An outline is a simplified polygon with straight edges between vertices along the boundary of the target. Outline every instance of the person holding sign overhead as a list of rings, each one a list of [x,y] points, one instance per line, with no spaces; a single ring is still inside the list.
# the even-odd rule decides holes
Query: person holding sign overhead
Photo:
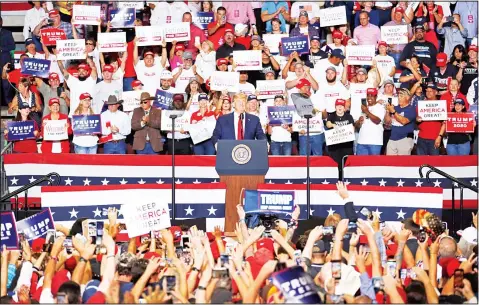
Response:
[[[72,143],[74,144],[74,150],[76,154],[96,154],[97,150],[98,136],[89,134],[91,135],[74,135]],[[91,106],[91,102],[92,98],[90,94],[86,92],[80,95],[79,100],[80,98],[80,103],[77,108],[72,115],[80,116],[84,116],[91,115],[95,114],[95,113]]]
[[[337,99],[335,103],[335,113],[329,113],[327,118],[326,127],[330,129],[345,126],[349,124],[354,124],[354,120],[350,113],[346,113],[346,100],[342,99]],[[355,153],[353,152],[354,140],[349,142],[341,143],[328,146],[328,152],[331,158],[341,167],[343,157],[347,155],[352,155]]]
[[[266,137],[261,126],[260,120],[257,116],[245,113],[247,99],[246,95],[242,93],[238,93],[233,98],[234,108],[234,112],[229,114],[223,115],[218,118],[212,139],[213,143],[216,144],[218,140],[266,140]]]
[[[40,133],[40,129],[38,124],[35,121],[31,115],[31,109],[28,103],[22,103],[18,106],[19,112],[18,110],[16,117],[12,121],[18,122],[33,121],[34,125],[34,136],[39,138]],[[37,153],[38,151],[36,139],[26,139],[22,140],[13,142],[13,153]],[[7,138],[8,133],[8,129],[6,127],[4,130],[5,137]]]
[[[151,51],[145,51],[143,54],[143,60],[140,60],[138,54],[138,38],[135,38],[134,43],[135,44],[133,53],[133,57],[134,67],[138,78],[144,85],[144,90],[148,92],[151,95],[155,95],[157,88],[161,78],[160,77],[163,70],[169,66],[166,47],[166,42],[167,41],[163,40],[162,45],[162,53],[159,58]]]
[[[155,97],[151,97],[148,92],[142,92],[140,96],[140,107],[134,109],[131,121],[131,128],[135,133],[133,144],[133,148],[136,152],[136,154],[157,154],[163,150],[163,145],[160,132],[161,122],[161,109],[153,108],[151,105]]]
[[[214,117],[215,113],[209,110],[209,106],[208,104],[209,100],[207,94],[201,93],[198,98],[199,106],[199,110],[191,114],[190,124],[196,124],[204,119],[208,117]],[[208,140],[198,143],[193,146],[194,154],[197,155],[215,155],[215,149],[212,140],[208,138]],[[191,127],[194,128],[196,127]]]
[[[45,134],[45,130],[47,127],[49,120],[65,120],[66,122],[65,127],[69,136],[73,133],[72,128],[69,122],[68,116],[59,112],[60,108],[60,102],[58,98],[51,98],[48,104],[50,108],[50,114],[46,115],[43,119],[42,124],[41,133],[44,139],[41,146],[41,153],[70,153],[70,144],[68,138],[62,140],[54,141],[50,141],[46,139]]]
[[[104,154],[125,154],[126,152],[125,138],[131,133],[131,121],[128,115],[118,109],[123,101],[124,100],[118,100],[115,95],[110,95],[106,104],[108,105],[108,110],[101,114],[102,132],[104,136],[101,140],[106,143],[104,145]]]

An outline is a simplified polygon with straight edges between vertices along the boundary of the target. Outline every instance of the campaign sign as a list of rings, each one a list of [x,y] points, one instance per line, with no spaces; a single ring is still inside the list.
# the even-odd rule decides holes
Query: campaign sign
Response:
[[[342,143],[354,141],[355,139],[355,133],[353,124],[348,124],[344,126],[338,126],[332,129],[328,130],[325,131],[326,145],[328,146]]]
[[[173,127],[172,120],[169,116],[173,113],[177,113],[177,111],[167,110],[162,110],[161,113],[161,131],[172,131]],[[185,111],[182,116],[175,119],[175,131],[186,130],[188,129],[187,125],[188,126],[190,122],[191,116],[190,112]]]
[[[34,128],[34,121],[30,120],[28,121],[8,121],[7,123],[7,127],[8,131],[7,138],[8,141],[18,141],[28,139],[34,139],[36,138],[34,134],[35,129]]]
[[[14,250],[18,249],[18,239],[16,222],[14,212],[2,212],[0,215],[0,223],[1,233],[0,246],[3,250],[3,245],[5,245],[7,250]]]
[[[406,44],[409,42],[407,25],[395,25],[393,26],[382,26],[381,29],[381,40],[384,41],[388,44]]]
[[[421,117],[422,121],[443,121],[447,120],[447,100],[423,100],[418,102],[418,116]]]
[[[141,46],[162,45],[162,43],[164,39],[164,28],[161,26],[137,26],[139,27],[135,27],[136,36],[138,39],[137,46]]]
[[[285,91],[285,83],[283,79],[279,79],[277,80],[258,80],[256,84],[257,84],[256,90],[259,92],[258,97],[258,99],[271,99],[275,97],[277,95],[284,95]]]
[[[477,124],[478,120],[478,105],[476,104],[472,104],[474,105],[470,105],[469,110],[470,112],[474,114],[474,117]]]
[[[296,51],[300,55],[304,54],[308,54],[310,52],[309,47],[309,40],[307,35],[301,35],[303,36],[291,37],[285,37],[281,38],[281,46],[282,54],[283,56],[287,56]]]
[[[156,100],[154,100],[152,106],[156,108],[165,109],[165,110],[170,109],[172,103],[173,97],[173,93],[168,92],[158,89],[157,88],[156,95]]]
[[[68,139],[67,119],[63,119],[61,120],[46,120],[46,125],[44,125],[43,130],[43,136],[45,141],[59,141]]]
[[[233,51],[233,57],[235,64],[236,62],[237,67],[236,71],[245,71],[262,70],[262,50],[245,50],[243,51]]]
[[[29,241],[29,242],[38,238],[45,236],[48,230],[52,229],[53,231],[55,228],[53,218],[51,214],[50,208],[47,208],[42,211],[36,214],[17,222],[17,233],[25,233],[25,240]]]
[[[42,78],[48,78],[50,70],[51,61],[50,60],[31,58],[25,58],[21,63],[21,74],[34,76]]]
[[[375,56],[375,45],[347,45],[346,48],[346,55],[347,61],[349,65],[372,65],[372,61]]]
[[[470,112],[463,113],[451,112],[447,114],[446,129],[447,133],[473,133],[474,131],[475,114]]]
[[[165,38],[166,42],[179,41],[189,41],[190,39],[190,23],[188,22],[182,22],[180,23],[171,23],[163,25],[165,32]]]
[[[294,106],[290,105],[288,106],[269,106],[268,109],[268,115],[269,125],[274,126],[282,125],[284,124],[291,125],[293,120],[293,116],[296,111]]]
[[[205,117],[200,121],[194,124],[185,125],[185,130],[189,132],[191,138],[194,145],[205,141],[211,138],[214,130],[216,126],[216,120],[214,116],[208,116],[210,117]]]
[[[136,18],[136,12],[135,8],[123,8],[121,9],[110,10],[109,13],[109,19],[111,23],[112,28],[123,28],[132,27],[134,26],[134,22]]]
[[[124,91],[121,96],[124,102],[122,104],[124,112],[128,112],[132,111],[136,108],[140,107],[140,97],[141,91]]]
[[[98,44],[99,52],[125,52],[126,50],[126,32],[114,32],[112,33],[98,33]]]
[[[257,200],[258,204],[257,209],[262,210],[273,210],[291,212],[293,211],[294,204],[295,192],[293,191],[260,191],[260,189],[257,193]]]
[[[196,12],[193,17],[193,23],[201,29],[206,30],[209,23],[211,23],[214,19],[214,13],[212,12]]]
[[[347,7],[344,5],[322,9],[319,12],[320,23],[321,27],[340,25],[343,25],[347,23],[346,18],[346,8]]]
[[[294,266],[274,273],[272,275],[272,279],[273,285],[277,287],[282,293],[285,299],[285,303],[318,304],[322,302],[317,290],[317,287],[311,275],[305,272],[301,266]]]
[[[72,23],[77,24],[94,25],[98,25],[100,18],[100,14],[101,6],[79,5],[73,5],[73,12]]]
[[[85,50],[86,48],[85,43],[85,39],[71,39],[67,40],[57,40],[56,43],[57,56],[57,60],[68,60],[81,59],[85,59]]]
[[[119,9],[128,8],[132,8],[138,10],[143,10],[144,8],[144,1],[136,1],[132,2],[117,2],[117,5]]]
[[[77,136],[101,134],[101,115],[97,114],[91,115],[72,115],[72,122],[73,134]]]
[[[60,29],[52,28],[47,28],[45,29],[41,29],[40,33],[43,44],[47,46],[52,46],[56,45],[56,41],[59,40],[66,40],[67,38],[65,33],[64,30]]]
[[[324,128],[324,124],[320,113],[310,119],[309,122],[309,129],[310,133],[319,133],[323,132]],[[293,132],[299,132],[303,129],[306,133],[307,127],[307,119],[300,117],[296,112],[293,117],[293,122],[292,126]]]
[[[214,71],[211,75],[210,82],[210,86],[211,90],[217,91],[221,91],[226,90],[229,92],[239,92],[239,72],[230,72],[218,71]]]
[[[265,44],[269,49],[271,53],[279,53],[279,47],[281,43],[281,39],[290,36],[287,34],[263,34],[262,38]]]
[[[148,233],[152,231],[165,229],[171,227],[168,203],[166,200],[160,200],[157,202],[146,203],[142,202],[130,202],[121,206],[121,211],[124,216],[125,223],[128,229],[128,236],[131,238]]]

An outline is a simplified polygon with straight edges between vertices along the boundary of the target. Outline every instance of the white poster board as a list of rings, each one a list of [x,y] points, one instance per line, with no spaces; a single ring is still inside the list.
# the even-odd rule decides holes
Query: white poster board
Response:
[[[239,72],[230,72],[218,71],[214,71],[211,76],[210,81],[210,86],[211,90],[218,91],[226,90],[229,92],[239,92]]]
[[[370,86],[366,84],[362,84],[352,83],[350,84],[351,104],[350,109],[350,113],[355,121],[357,121],[362,114],[361,105],[361,99],[367,97],[367,90]]]
[[[73,5],[73,12],[72,23],[76,24],[93,25],[98,25],[100,20],[100,14],[101,6],[78,5]]]
[[[234,61],[237,66],[236,71],[249,71],[262,70],[262,50],[246,50],[244,51],[233,51],[233,57]]]
[[[144,1],[134,1],[130,2],[117,2],[118,8],[118,9],[131,8],[135,8],[136,10],[140,10],[144,9]]]
[[[319,133],[324,131],[324,125],[321,114],[320,114],[313,117],[309,120],[309,123],[310,133]],[[296,112],[293,116],[293,122],[292,129],[293,127],[293,132],[299,132],[302,130],[306,131],[307,129],[307,120],[303,118],[301,118]]]
[[[195,145],[211,138],[214,130],[216,126],[216,120],[213,115],[209,117],[206,117],[197,123],[195,124],[190,124],[187,126],[185,126],[191,137],[193,144]]]
[[[47,141],[59,141],[68,139],[68,135],[67,120],[63,119],[61,120],[45,120],[46,124],[43,128],[43,139]]]
[[[346,17],[346,7],[347,6],[343,5],[341,6],[333,7],[322,9],[319,10],[320,26],[323,27],[329,26],[342,25],[347,24]]]
[[[85,59],[86,55],[85,54],[86,47],[85,46],[85,39],[70,39],[66,40],[57,40],[56,43],[57,56],[57,60],[66,60]]]
[[[338,126],[332,129],[328,130],[325,131],[326,146],[327,145],[328,146],[342,143],[354,141],[355,139],[355,135],[354,128],[353,124],[347,124],[349,125],[342,126]]]
[[[129,238],[131,238],[146,234],[156,230],[160,230],[171,227],[170,216],[168,205],[168,199],[159,197],[158,199],[150,203],[138,202],[129,202],[121,206],[121,211],[124,216],[125,224],[126,224]]]
[[[123,101],[122,106],[123,104],[123,111],[126,112],[132,111],[136,108],[140,107],[140,96],[142,92],[143,91],[124,91],[121,96],[121,98]]]
[[[381,29],[381,40],[384,41],[388,44],[394,45],[395,44],[406,44],[409,42],[408,35],[408,30],[407,25],[396,25],[394,26],[382,26]]]
[[[115,32],[111,33],[98,33],[98,44],[99,52],[125,52],[127,48],[126,41],[126,32]]]
[[[349,65],[372,65],[372,61],[375,56],[375,45],[347,45],[346,48],[346,57]]]
[[[282,78],[277,80],[258,80],[256,84],[257,84],[256,90],[259,92],[258,97],[258,99],[268,99],[273,98],[277,95],[284,95],[285,93],[285,82]]]
[[[164,39],[164,28],[160,26],[136,26],[135,28],[136,36],[138,39],[137,45],[142,46],[161,45]]]
[[[287,34],[264,34],[262,38],[265,44],[269,49],[271,53],[280,53],[279,46],[281,42],[281,38],[285,37],[289,37],[289,35]]]
[[[417,115],[422,118],[422,121],[443,121],[447,120],[447,115],[448,109],[446,100],[419,100],[418,103],[418,111]]]
[[[189,41],[190,39],[190,24],[187,22],[182,22],[178,23],[172,23],[161,25],[164,29],[165,33],[165,38],[166,42],[179,41]]]
[[[186,126],[190,124],[190,122],[191,114],[188,112],[186,110],[182,116],[175,119],[175,131],[180,132],[180,130],[182,130],[187,131],[188,127]],[[161,131],[172,131],[173,127],[172,123],[172,119],[170,118],[171,110],[162,110],[161,113]]]

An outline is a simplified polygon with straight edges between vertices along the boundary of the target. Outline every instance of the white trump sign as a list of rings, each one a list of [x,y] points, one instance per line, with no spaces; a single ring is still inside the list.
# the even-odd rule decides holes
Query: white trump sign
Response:
[[[170,216],[168,206],[168,200],[160,197],[159,199],[151,202],[152,203],[138,202],[129,202],[121,206],[121,210],[124,217],[125,223],[128,229],[128,236],[131,238],[148,233],[152,231],[165,229],[171,227]]]
[[[140,97],[141,91],[124,91],[121,96],[121,98],[123,101],[122,106],[123,104],[123,111],[126,112],[132,111],[136,108],[140,107]]]
[[[320,26],[322,27],[340,25],[346,24],[347,23],[346,18],[346,7],[347,6],[344,5],[340,6],[323,9],[319,10]]]
[[[259,92],[258,99],[268,99],[273,98],[277,95],[284,95],[285,91],[285,83],[283,79],[280,79],[276,80],[258,80],[256,84],[257,84],[256,90]]]
[[[218,91],[226,90],[230,92],[239,92],[239,72],[232,72],[214,71],[211,76],[210,82],[210,86],[211,90]]]
[[[247,50],[245,51],[233,51],[233,58],[235,63],[237,67],[236,71],[245,71],[262,70],[262,52],[259,50]]]
[[[333,128],[334,129],[327,130],[325,131],[326,145],[328,146],[342,143],[354,141],[355,139],[354,127],[352,123],[347,125]]]
[[[138,39],[137,45],[140,46],[161,45],[164,39],[164,28],[159,26],[136,26],[135,28],[136,36]]]
[[[43,134],[44,140],[49,141],[59,141],[68,139],[68,135],[67,120],[64,119],[60,120],[47,120],[43,122],[47,122],[43,128]]]
[[[373,45],[361,45],[357,46],[349,45],[347,46],[346,47],[346,57],[349,65],[372,65],[372,61],[375,55],[375,46]]]
[[[381,29],[381,40],[385,41],[388,44],[406,44],[409,42],[408,37],[408,32],[407,25],[396,25],[394,26],[382,26]]]
[[[98,33],[98,40],[99,52],[122,52],[126,51],[126,32],[115,32],[113,33]]]
[[[100,20],[100,11],[101,7],[100,6],[78,5],[73,5],[73,12],[72,23],[77,24],[94,25],[98,25]]]
[[[161,25],[164,29],[165,33],[165,38],[166,42],[179,41],[189,41],[190,39],[190,23],[186,22],[183,22],[179,23],[172,23]]]

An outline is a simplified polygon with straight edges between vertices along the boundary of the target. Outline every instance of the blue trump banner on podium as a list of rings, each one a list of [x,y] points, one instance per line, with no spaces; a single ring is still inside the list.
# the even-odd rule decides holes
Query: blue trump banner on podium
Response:
[[[34,130],[35,132],[34,125],[34,121],[10,121],[8,122],[7,123],[7,127],[8,131],[7,138],[8,141],[17,141],[29,139],[35,139]]]
[[[97,114],[92,115],[72,115],[72,127],[74,135],[79,136],[88,135],[92,135],[101,134],[101,115]]]
[[[38,77],[43,78],[48,78],[50,70],[51,61],[49,60],[33,58],[25,58],[21,63],[21,74],[29,75]]]
[[[0,247],[6,246],[7,250],[13,250],[18,249],[18,240],[17,229],[14,212],[4,212],[0,214],[0,222],[1,234]]]

